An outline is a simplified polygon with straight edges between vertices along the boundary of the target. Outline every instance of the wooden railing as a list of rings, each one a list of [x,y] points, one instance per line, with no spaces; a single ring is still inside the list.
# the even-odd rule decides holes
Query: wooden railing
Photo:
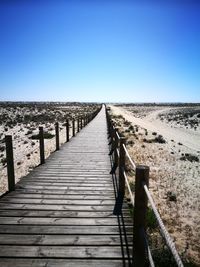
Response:
[[[7,167],[8,190],[8,192],[16,190],[15,189],[15,170],[14,165],[15,161],[13,153],[13,140],[12,135],[7,135],[5,136],[6,158],[6,164],[3,168]],[[70,127],[71,129],[71,137],[73,137],[93,119],[99,112],[101,108],[98,108],[97,110],[91,113],[90,113],[83,117],[79,117],[75,120],[74,118],[71,122],[68,118],[65,123],[66,131],[66,139],[65,143],[70,141]],[[39,127],[38,138],[39,142],[39,146],[40,164],[41,165],[45,163],[45,152],[44,133],[44,129],[43,127]],[[58,151],[60,148],[60,129],[59,124],[57,121],[55,124],[55,151]]]
[[[125,189],[127,188],[130,197],[130,201],[133,208],[133,245],[131,261],[131,266],[138,267],[151,266],[151,267],[155,266],[150,248],[148,244],[148,240],[146,230],[147,220],[147,216],[148,202],[152,209],[158,224],[160,232],[173,256],[175,261],[179,267],[183,267],[182,261],[169,234],[164,225],[154,202],[149,190],[149,167],[144,165],[137,165],[134,161],[130,156],[126,147],[126,139],[123,137],[121,137],[118,131],[115,127],[108,109],[106,109],[107,124],[108,128],[108,133],[110,149],[110,155],[112,159],[112,166],[111,173],[116,175],[118,187],[116,201],[113,213],[116,215],[119,215],[123,213],[122,208],[125,197]],[[135,192],[133,193],[130,186],[127,175],[125,165],[126,167],[126,159],[128,159],[135,174]]]

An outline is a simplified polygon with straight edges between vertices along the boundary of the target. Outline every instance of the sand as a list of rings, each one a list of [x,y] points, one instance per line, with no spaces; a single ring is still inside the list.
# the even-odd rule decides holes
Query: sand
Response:
[[[115,115],[121,115],[133,125],[137,125],[138,131],[134,134],[129,131],[121,119],[115,118],[118,127],[128,139],[134,141],[133,145],[127,145],[128,151],[137,164],[145,164],[150,166],[150,189],[160,213],[167,228],[174,240],[180,254],[185,257],[192,260],[200,266],[200,246],[199,242],[200,238],[200,166],[199,162],[192,162],[179,159],[186,153],[196,155],[200,160],[200,131],[198,126],[196,130],[192,129],[186,129],[173,121],[169,122],[165,120],[161,121],[159,115],[165,113],[171,112],[172,107],[158,107],[150,110],[142,106],[142,112],[130,112],[131,108],[115,106],[111,106],[111,112]],[[161,134],[166,141],[166,144],[144,142],[144,139],[151,139],[155,138],[153,132]],[[177,201],[169,201],[168,192],[173,192],[176,196]],[[137,107],[138,111],[141,108]]]
[[[55,121],[59,121],[60,135],[60,146],[66,141],[66,130],[64,125],[66,118],[71,119],[86,115],[86,114],[95,110],[98,105],[90,104],[85,104],[77,103],[76,105],[68,104],[70,105],[41,104],[37,105],[33,104],[18,105],[14,103],[10,105],[3,103],[0,107],[1,124],[0,127],[0,145],[1,149],[0,156],[0,195],[4,193],[8,190],[7,179],[7,170],[6,165],[1,162],[2,160],[6,158],[4,136],[7,135],[12,135],[13,139],[14,169],[15,167],[15,182],[17,183],[20,179],[22,177],[26,175],[34,168],[39,165],[40,161],[39,148],[39,141],[30,139],[32,135],[38,134],[39,130],[39,126],[43,126],[45,132],[55,135]],[[56,148],[55,136],[52,139],[44,139],[45,147],[45,158],[47,158]],[[70,126],[70,138],[72,135],[72,129]],[[40,118],[38,122],[36,118]]]

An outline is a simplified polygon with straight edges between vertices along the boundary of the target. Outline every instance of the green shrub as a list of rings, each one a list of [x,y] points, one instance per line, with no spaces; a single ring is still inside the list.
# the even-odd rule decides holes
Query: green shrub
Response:
[[[167,197],[169,201],[171,201],[176,202],[177,200],[176,194],[174,192],[168,191],[167,193]]]
[[[129,130],[134,130],[134,128],[131,124],[129,127]]]
[[[130,122],[126,120],[125,119],[124,125],[126,126],[130,126],[131,122]]]
[[[128,140],[127,143],[127,145],[134,145],[134,141],[132,140]]]
[[[177,265],[170,251],[166,248],[162,249],[159,249],[152,251],[152,254],[154,262],[156,267],[177,267]]]
[[[33,133],[33,131],[32,130],[28,130],[26,134],[24,135],[29,135]]]
[[[5,146],[0,146],[0,152],[4,152],[5,148]]]
[[[159,143],[163,143],[161,144],[166,143],[166,141],[163,137],[162,135],[157,135],[159,136],[155,137],[155,142]]]
[[[6,158],[2,158],[1,161],[1,162],[4,166],[7,162],[7,159]]]
[[[153,229],[157,228],[158,224],[156,218],[152,209],[148,207],[146,216],[147,228],[151,230],[155,230]],[[134,213],[134,208],[130,202],[129,207],[129,211],[132,218]],[[134,192],[135,188],[135,184],[133,182],[131,186],[131,184],[129,185],[133,188],[130,189]]]
[[[47,132],[44,132],[43,137],[44,135],[44,139],[50,139],[54,137],[55,135],[52,134]],[[37,135],[32,135],[30,138],[34,140],[39,139],[39,134],[35,134]]]
[[[147,219],[146,217],[147,221],[147,227],[150,229],[154,229],[156,228],[158,224],[156,218],[152,209],[150,208],[148,208],[147,213]]]
[[[180,159],[181,160],[186,161],[187,160],[191,162],[199,162],[199,158],[197,156],[187,153],[185,153],[185,155],[184,153]]]

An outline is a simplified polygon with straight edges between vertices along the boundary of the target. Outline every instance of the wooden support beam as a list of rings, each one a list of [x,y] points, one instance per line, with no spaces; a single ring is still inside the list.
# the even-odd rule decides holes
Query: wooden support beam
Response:
[[[79,122],[79,118],[78,116],[77,123],[77,132],[79,132],[80,128]]]
[[[8,184],[8,188],[9,192],[15,190],[15,179],[14,166],[13,151],[12,136],[10,135],[6,135],[5,138],[6,148],[6,152],[7,168]]]
[[[125,143],[126,139],[123,137],[121,137],[120,140],[119,160],[119,183],[118,194],[115,205],[114,209],[113,214],[117,215],[121,214],[122,210],[123,203],[125,192],[125,179],[124,175],[125,163],[125,152],[123,146]]]
[[[80,126],[82,130],[83,127],[83,118],[81,116],[80,121],[81,119],[81,125]]]
[[[45,158],[44,143],[44,136],[43,127],[39,127],[39,137],[40,153],[40,164],[44,164],[45,162]]]
[[[67,118],[66,123],[66,142],[69,142],[69,121]]]
[[[56,141],[56,151],[59,150],[59,124],[57,121],[55,125]]]
[[[146,263],[146,259],[147,259],[145,242],[144,238],[144,234],[146,231],[146,225],[147,203],[147,197],[145,193],[143,185],[145,183],[148,187],[149,185],[149,166],[140,165],[136,167],[135,193],[135,199],[134,214],[133,243],[133,266],[140,267],[144,267]]]
[[[75,120],[73,118],[72,125],[72,134],[74,138],[75,135]]]

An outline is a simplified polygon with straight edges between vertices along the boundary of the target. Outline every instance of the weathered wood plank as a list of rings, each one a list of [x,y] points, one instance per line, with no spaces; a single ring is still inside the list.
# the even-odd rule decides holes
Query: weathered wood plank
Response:
[[[116,218],[116,217],[112,212],[106,211],[95,211],[97,212],[91,211],[65,211],[67,210],[62,211],[52,210],[54,211],[44,210],[20,210],[16,209],[18,210],[0,210],[0,216],[3,217],[8,217],[6,216],[13,217],[54,217],[52,218],[57,217],[68,218],[75,217],[79,218],[80,217],[85,218],[89,217],[90,218],[97,218],[95,217],[102,218],[109,218],[111,217]],[[130,216],[128,210],[124,215],[129,218]]]
[[[30,183],[28,184],[18,185],[17,188],[21,188],[34,189],[49,189],[60,190],[58,189],[64,190],[68,189],[69,190],[87,190],[91,191],[92,190],[97,191],[102,190],[106,191],[113,192],[113,188],[109,188],[104,186],[100,187],[90,186],[78,186],[80,187],[74,186],[65,186],[59,185],[61,186],[49,185],[42,185],[44,186],[36,185],[30,185]]]
[[[0,205],[0,209],[15,209],[40,210],[59,210],[78,211],[108,211],[112,212],[113,210],[113,205],[100,205],[92,205],[94,206],[86,205],[59,205],[43,204],[45,205],[39,204],[23,204],[5,203],[1,202]]]
[[[94,188],[96,187],[104,190],[105,189],[112,189],[110,188],[112,184],[110,183],[90,183],[92,182],[88,183],[81,182],[81,183],[68,182],[64,182],[58,181],[60,182],[53,182],[43,181],[39,180],[41,181],[34,181],[20,182],[20,186],[25,186],[26,188],[27,182],[29,187],[33,187],[38,185],[39,186],[43,186],[48,187],[46,186],[58,187],[62,187],[62,188],[66,186],[80,188],[78,187],[87,188]]]
[[[96,246],[120,246],[121,244],[120,236],[118,235],[62,235],[64,234],[58,235],[37,235],[39,234],[34,235],[30,234],[31,235],[21,234],[20,235],[14,234],[0,234],[0,245],[53,245],[65,245],[67,246],[71,245],[81,246],[85,245]],[[130,235],[128,238],[131,243],[132,239]]]
[[[18,258],[26,256],[26,258],[30,257],[43,258],[103,258],[101,259],[108,258],[113,259],[113,258],[117,259],[121,259],[121,247],[119,246],[63,246],[20,246],[0,245],[0,257],[14,257]]]
[[[88,200],[110,200],[108,199],[115,200],[114,195],[109,195],[111,194],[105,195],[90,195],[86,194],[82,195],[78,194],[48,194],[42,193],[44,194],[40,194],[34,193],[36,194],[30,193],[20,193],[15,192],[14,196],[10,194],[4,197],[4,200],[7,199],[19,198],[24,199],[48,199],[64,199],[62,200],[66,199],[66,200],[70,199],[83,200],[81,199]],[[3,202],[3,199],[2,200]]]
[[[78,235],[87,234],[107,234],[105,235],[119,234],[119,227],[117,226],[99,226],[97,225],[83,226],[77,225],[79,226],[72,226],[54,225],[50,226],[46,225],[38,225],[40,226],[32,225],[0,225],[0,233],[19,234],[73,234],[80,234]],[[133,228],[132,226],[128,226],[126,227],[127,233],[128,233],[132,234]]]
[[[129,214],[128,206],[124,204],[124,219],[126,226],[124,228],[122,218],[113,215],[113,209],[115,202],[113,183],[113,178],[110,174],[110,164],[105,115],[106,111],[102,110],[95,120],[64,145],[47,159],[45,164],[38,167],[25,177],[21,179],[16,186],[16,190],[0,199],[0,267],[31,267],[50,267],[69,266],[84,267],[88,266],[103,267],[113,267],[130,266],[129,262],[123,260],[122,249],[127,258],[126,241],[123,231],[126,231],[128,243],[132,244],[132,235],[133,229]]]
[[[41,177],[39,178],[37,177],[33,179],[34,178],[24,178],[20,180],[20,184],[22,182],[27,182],[31,181],[38,182],[53,182],[70,183],[92,183],[99,184],[99,183],[103,184],[112,185],[112,181],[108,181],[108,179],[101,179],[100,181],[99,177],[97,178],[88,178],[84,177],[78,178],[76,176],[76,179],[72,178],[68,178],[64,177],[58,179],[58,177],[51,177],[47,176],[49,177]]]
[[[115,218],[58,218],[60,217],[55,218],[51,218],[45,217],[47,218],[41,217],[0,217],[0,223],[1,225],[6,224],[6,225],[10,224],[12,225],[17,224],[21,224],[30,225],[28,224],[35,225],[74,225],[72,226],[81,225],[118,225],[117,219]]]
[[[114,199],[103,199],[97,200],[91,199],[87,200],[83,199],[79,200],[73,199],[47,199],[23,198],[24,199],[18,198],[14,198],[3,198],[0,202],[1,203],[11,203],[16,204],[14,203],[33,204],[43,204],[60,205],[58,204],[65,205],[92,205],[90,206],[97,205],[114,205],[115,203]]]
[[[45,259],[39,258],[41,259],[31,258],[22,259],[17,258],[11,259],[4,258],[0,258],[0,266],[5,267],[56,267],[105,267],[122,267],[122,259],[118,260],[114,259],[110,260],[88,259],[59,259]]]
[[[54,194],[59,195],[63,194],[64,195],[73,195],[77,194],[84,195],[106,195],[107,197],[107,195],[111,196],[110,195],[114,196],[114,191],[92,190],[81,190],[77,188],[75,190],[63,189],[41,189],[23,188],[18,188],[14,191],[16,192],[19,193],[34,193],[49,194],[53,195]],[[10,196],[10,193],[9,194]]]

